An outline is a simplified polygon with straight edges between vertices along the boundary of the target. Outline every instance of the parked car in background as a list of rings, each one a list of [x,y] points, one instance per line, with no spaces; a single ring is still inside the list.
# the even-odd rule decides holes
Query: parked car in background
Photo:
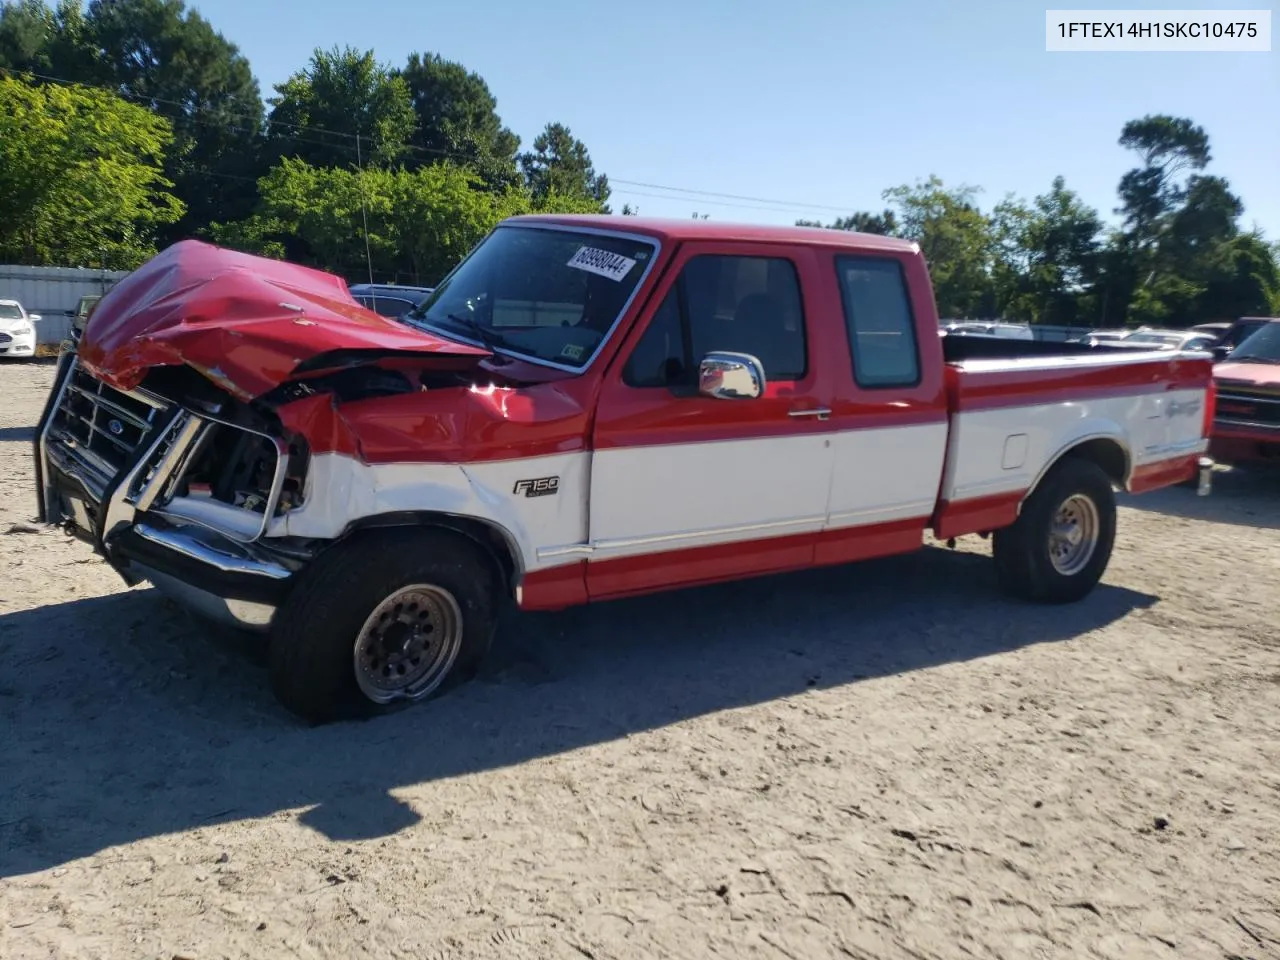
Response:
[[[1186,330],[1138,329],[1122,339],[1127,344],[1140,344],[1149,348],[1177,350],[1211,351],[1217,339],[1213,334]]]
[[[1133,331],[1125,329],[1108,330],[1104,329],[1090,331],[1082,336],[1071,338],[1068,342],[1084,344],[1094,346],[1101,344],[1114,344],[1122,342]]]
[[[1035,336],[1029,325],[988,321],[962,321],[947,324],[942,328],[949,334],[986,336],[1020,340],[1034,340]]]
[[[1194,325],[1189,328],[1190,331],[1211,336],[1215,338],[1215,344],[1221,341],[1233,325],[1233,321],[1218,321]]]
[[[66,311],[66,316],[72,320],[72,328],[71,335],[73,340],[78,340],[83,333],[87,321],[97,304],[102,298],[102,294],[81,296],[75,309]]]
[[[398,318],[423,302],[432,294],[434,288],[410,286],[365,284],[359,284],[348,287],[352,297],[362,306],[387,317]]]
[[[1136,330],[1122,329],[1096,330],[1070,341],[1094,345],[1102,344],[1126,348],[1141,349],[1211,351],[1216,338],[1213,334],[1191,330],[1162,330],[1150,328],[1140,328]]]
[[[18,300],[4,299],[0,301],[0,357],[31,357],[35,355],[36,341],[35,323],[41,319],[40,315],[29,314]]]
[[[1228,355],[1256,331],[1270,323],[1276,322],[1279,318],[1257,317],[1242,317],[1231,323],[1221,335],[1213,348],[1215,355],[1221,360],[1226,359]]]
[[[1116,534],[1116,489],[1140,493],[1198,477],[1208,493],[1213,364],[1208,356],[977,336],[939,336],[934,294],[920,247],[905,240],[832,230],[632,217],[543,215],[505,219],[455,268],[420,314],[401,322],[340,309],[347,285],[319,271],[184,240],[166,249],[106,296],[76,351],[64,354],[34,441],[41,518],[86,537],[130,584],[146,580],[198,611],[268,635],[271,684],[282,703],[309,721],[325,721],[435,694],[475,673],[506,605],[539,610],[902,553],[969,534],[992,535],[995,579],[1012,595],[1048,604],[1080,600],[1107,568]],[[280,288],[296,313],[281,315]]]
[[[1266,460],[1280,462],[1280,318],[1251,318],[1259,321],[1253,328],[1253,332],[1216,366],[1214,374],[1218,392],[1217,404],[1211,437],[1211,454],[1226,463]]]

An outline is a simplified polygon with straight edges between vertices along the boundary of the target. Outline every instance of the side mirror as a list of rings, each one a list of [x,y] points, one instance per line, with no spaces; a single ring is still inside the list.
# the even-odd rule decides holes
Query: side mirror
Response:
[[[765,390],[766,381],[762,365],[756,357],[748,354],[725,352],[713,352],[706,355],[699,364],[699,394],[719,399],[751,399],[760,397]]]
[[[28,320],[32,322],[38,322],[43,319],[42,315],[36,314],[28,314]]]

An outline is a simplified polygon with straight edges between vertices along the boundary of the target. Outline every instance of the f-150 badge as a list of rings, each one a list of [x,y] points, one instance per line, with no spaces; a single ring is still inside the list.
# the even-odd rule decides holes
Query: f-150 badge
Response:
[[[513,493],[518,494],[523,493],[525,497],[534,497],[554,495],[558,492],[559,476],[554,476],[535,479],[525,479],[517,481],[514,486]]]

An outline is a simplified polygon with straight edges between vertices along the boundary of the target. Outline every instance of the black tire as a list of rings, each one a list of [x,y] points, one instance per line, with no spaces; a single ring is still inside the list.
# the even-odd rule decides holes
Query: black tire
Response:
[[[1116,529],[1115,495],[1110,478],[1100,467],[1088,460],[1069,457],[1054,465],[1027,499],[1017,522],[994,533],[993,551],[998,581],[1004,591],[1018,598],[1045,603],[1068,603],[1078,601],[1092,591],[1107,567],[1113,548]],[[1096,511],[1096,535],[1093,552],[1079,568],[1065,573],[1058,569],[1050,555],[1051,532],[1056,514],[1073,497],[1088,498]]]
[[[326,550],[302,572],[301,578],[277,613],[270,643],[269,670],[272,691],[284,707],[311,724],[368,717],[405,703],[405,697],[386,703],[376,702],[362,691],[355,664],[355,645],[364,625],[382,603],[406,586],[421,584],[445,590],[455,601],[462,625],[453,661],[438,684],[417,699],[431,699],[472,677],[488,652],[499,613],[499,574],[484,551],[463,535],[439,528],[403,528],[363,532]]]

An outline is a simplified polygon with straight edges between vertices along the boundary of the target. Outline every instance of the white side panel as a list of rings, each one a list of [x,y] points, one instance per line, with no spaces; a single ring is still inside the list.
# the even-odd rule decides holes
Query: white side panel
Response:
[[[826,527],[832,529],[929,516],[933,512],[941,478],[947,442],[947,422],[881,429],[844,431],[833,435],[834,465]]]
[[[392,464],[368,465],[341,454],[323,454],[313,457],[307,477],[304,505],[274,523],[268,535],[334,538],[355,519],[397,511],[428,510],[485,520],[506,530],[520,554],[526,571],[575,559],[570,557],[538,561],[538,547],[582,543],[586,540],[586,508],[590,477],[590,454],[584,452],[534,458],[484,462],[469,464]],[[554,495],[529,497],[514,491],[517,481],[559,476],[558,492]]]
[[[1202,451],[1208,446],[1201,435],[1205,389],[1191,389],[1122,397],[1003,408],[961,413],[953,417],[942,498],[952,502],[1028,490],[1060,453],[1079,442],[1099,438],[1112,438],[1129,452],[1131,468]],[[1025,456],[1010,462],[1006,455],[1008,438],[1025,433]],[[1017,447],[1024,448],[1024,441],[1017,440]]]
[[[819,531],[825,522],[832,461],[831,434],[808,434],[797,436],[609,449],[596,452],[593,468],[590,517],[591,557],[603,559],[689,547]]]
[[[1201,435],[1204,389],[978,411],[954,416],[948,436],[945,423],[786,437],[604,450],[593,455],[587,452],[468,464],[365,464],[341,454],[320,454],[311,459],[304,506],[273,522],[268,535],[335,538],[356,519],[392,512],[429,510],[484,520],[506,531],[527,572],[588,558],[603,559],[892,521],[931,514],[946,447],[943,498],[951,502],[1030,489],[1053,458],[1080,441],[1101,437],[1113,438],[1131,452],[1131,468],[1203,451],[1208,443]],[[528,497],[515,490],[517,481],[559,477],[556,495]]]

